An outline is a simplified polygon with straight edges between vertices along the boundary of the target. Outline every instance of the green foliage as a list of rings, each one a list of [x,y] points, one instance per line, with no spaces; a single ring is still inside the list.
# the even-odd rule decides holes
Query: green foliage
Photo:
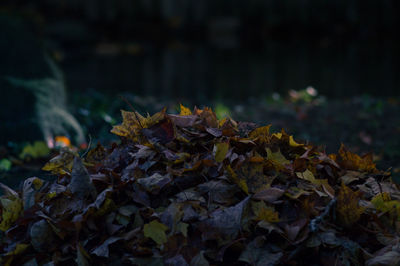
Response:
[[[41,141],[36,141],[32,144],[27,144],[23,149],[19,155],[20,158],[23,159],[29,157],[34,159],[48,156],[50,152],[50,150],[45,142]]]
[[[218,119],[222,119],[222,118],[231,116],[231,112],[228,106],[225,105],[221,103],[219,103],[215,105],[215,113]]]
[[[5,158],[3,159],[1,159],[0,162],[0,171],[8,171],[10,170],[12,166],[12,162],[9,159]]]

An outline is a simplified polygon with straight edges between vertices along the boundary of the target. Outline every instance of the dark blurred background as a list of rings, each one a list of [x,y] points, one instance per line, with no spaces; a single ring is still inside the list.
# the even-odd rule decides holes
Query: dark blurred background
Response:
[[[56,54],[66,78],[68,89],[82,91],[90,88],[102,91],[128,91],[136,94],[172,98],[189,98],[200,104],[215,98],[241,100],[251,97],[265,96],[275,92],[284,93],[291,89],[297,90],[312,86],[324,95],[339,98],[367,93],[373,95],[386,96],[399,95],[400,48],[399,44],[400,2],[396,0],[341,0],[335,1],[303,0],[293,1],[255,0],[244,1],[234,0],[84,0],[41,0],[37,1],[3,0],[3,12],[21,16],[35,25],[37,37],[42,39],[47,49]]]
[[[310,0],[246,0],[83,0],[2,0],[0,7],[0,88],[3,93],[0,131],[0,142],[10,151],[10,140],[14,143],[43,139],[48,143],[55,135],[66,135],[75,143],[88,142],[88,138],[105,141],[111,138],[108,133],[111,126],[119,121],[119,108],[130,109],[118,95],[129,101],[138,110],[151,113],[166,105],[174,112],[179,101],[191,107],[195,105],[211,105],[219,116],[227,115],[264,124],[271,123],[277,131],[282,127],[302,140],[325,146],[331,152],[336,151],[342,141],[356,152],[373,152],[381,167],[398,169],[400,154],[400,110],[399,106],[400,84],[400,42],[399,37],[400,15],[400,0],[340,0],[332,1]],[[39,121],[57,121],[49,125]],[[66,120],[55,129],[55,123]],[[62,130],[65,125],[71,129]]]

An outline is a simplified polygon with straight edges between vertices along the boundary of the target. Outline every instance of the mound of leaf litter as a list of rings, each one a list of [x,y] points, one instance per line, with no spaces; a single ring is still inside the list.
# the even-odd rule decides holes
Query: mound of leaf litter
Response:
[[[348,151],[344,146],[335,154],[327,155],[316,147],[297,143],[285,132],[269,134],[269,126],[257,127],[251,123],[238,123],[228,118],[219,121],[209,108],[190,110],[182,106],[180,115],[166,114],[164,110],[146,118],[135,112],[122,112],[123,122],[111,130],[122,138],[122,143],[107,149],[99,145],[81,158],[71,150],[62,150],[60,154],[45,165],[44,169],[58,175],[57,181],[52,183],[33,177],[26,180],[18,193],[3,185],[6,194],[1,199],[1,265],[273,265],[277,264],[300,265],[394,265],[400,262],[399,228],[400,210],[400,194],[397,186],[390,181],[390,173],[377,170],[370,155],[361,157]]]

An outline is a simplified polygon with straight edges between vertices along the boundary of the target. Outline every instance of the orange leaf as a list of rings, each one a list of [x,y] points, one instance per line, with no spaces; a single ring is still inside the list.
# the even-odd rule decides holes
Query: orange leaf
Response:
[[[347,148],[342,144],[339,151],[339,155],[337,159],[337,162],[344,168],[349,170],[353,170],[358,171],[356,170],[371,172],[375,172],[377,171],[376,166],[373,162],[372,155],[370,154],[361,157],[358,155],[347,150]]]

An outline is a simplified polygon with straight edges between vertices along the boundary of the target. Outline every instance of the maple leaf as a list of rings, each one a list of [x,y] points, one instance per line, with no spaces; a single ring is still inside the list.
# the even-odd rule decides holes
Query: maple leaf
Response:
[[[181,104],[180,105],[180,115],[183,116],[192,115],[192,113],[190,109],[186,107]]]
[[[130,112],[122,110],[121,109],[121,113],[123,121],[121,125],[117,125],[112,128],[111,133],[124,137],[131,138],[135,140],[138,133],[141,128],[145,118],[135,111],[136,112]]]
[[[308,169],[307,169],[303,172],[296,172],[296,176],[299,178],[306,180],[310,182],[316,186],[315,191],[320,194],[323,193],[317,190],[316,189],[317,188],[322,187],[325,193],[331,197],[332,198],[334,198],[335,193],[334,189],[330,186],[327,179],[319,179],[315,178],[314,174]]]
[[[238,132],[238,126],[237,122],[232,119],[228,117],[227,117],[218,121],[218,126],[223,136],[235,136]]]
[[[342,183],[342,185],[337,197],[337,205],[336,210],[338,218],[341,224],[346,227],[349,227],[358,221],[366,208],[359,206],[360,197],[362,193],[360,191],[356,192]]]
[[[342,143],[341,146],[339,150],[339,156],[335,158],[337,159],[337,163],[341,165],[344,168],[350,170],[357,170],[369,172],[377,172],[376,166],[374,162],[373,164],[373,159],[371,154],[367,154],[362,157],[358,155],[347,150],[348,149]]]
[[[200,117],[204,122],[207,127],[216,128],[218,128],[218,120],[215,113],[213,112],[211,108],[207,107],[206,107],[202,110],[195,107],[194,112],[194,114]]]
[[[266,125],[268,126],[265,126],[257,128],[250,132],[249,137],[251,139],[261,144],[265,143],[269,143],[270,137],[269,132],[271,125]]]
[[[123,119],[122,124],[114,126],[110,132],[119,136],[126,137],[136,141],[140,139],[137,137],[141,135],[141,130],[148,128],[156,124],[162,120],[166,118],[166,107],[163,110],[151,116],[144,117],[137,112],[136,111],[132,112],[121,110],[122,117]]]
[[[243,163],[239,168],[234,171],[229,165],[227,169],[230,177],[244,192],[249,193],[255,193],[264,189],[269,188],[273,180],[273,177],[269,177],[264,174],[264,163],[257,161],[260,159],[252,159],[250,158],[248,162]],[[257,156],[254,158],[262,158]]]
[[[73,163],[74,158],[78,156],[78,154],[70,149],[66,147],[65,147],[61,149],[60,154],[53,158],[43,166],[42,170],[49,171],[50,171],[54,174],[63,174],[70,173],[72,169]]]

